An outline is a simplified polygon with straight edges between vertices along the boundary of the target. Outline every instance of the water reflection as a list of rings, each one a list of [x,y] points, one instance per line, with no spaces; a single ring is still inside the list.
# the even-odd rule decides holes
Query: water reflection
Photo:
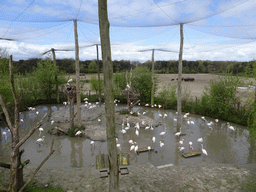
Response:
[[[201,145],[196,140],[202,136],[204,147],[208,152],[208,156],[203,155],[198,157],[184,159],[181,155],[178,148],[182,145],[179,144],[180,138],[175,136],[177,122],[175,120],[177,116],[175,111],[153,108],[139,107],[135,107],[133,111],[140,110],[141,115],[146,111],[145,115],[161,122],[160,126],[154,128],[153,130],[140,128],[138,137],[135,133],[135,128],[131,127],[125,134],[121,133],[121,125],[116,126],[117,131],[118,143],[121,144],[121,153],[130,153],[130,164],[143,164],[149,162],[156,166],[165,164],[186,165],[198,164],[203,162],[212,163],[237,164],[255,163],[256,159],[255,140],[251,141],[249,138],[249,132],[242,126],[230,123],[230,125],[234,127],[234,131],[228,128],[228,123],[224,121],[220,121],[216,123],[214,119],[207,117],[204,119],[197,115],[188,115],[188,118],[183,118],[182,123],[182,130],[186,135],[181,137],[184,141],[185,152],[189,151],[189,142],[192,142],[193,150],[201,150]],[[55,151],[51,157],[44,166],[86,167],[95,166],[96,156],[100,154],[107,153],[107,142],[95,141],[95,148],[91,147],[90,140],[86,138],[73,138],[66,136],[50,136],[47,131],[57,124],[51,125],[50,120],[50,113],[63,109],[65,105],[43,105],[37,106],[35,111],[27,111],[21,112],[20,117],[24,121],[20,123],[20,137],[22,138],[29,130],[35,126],[45,113],[49,114],[43,123],[42,127],[45,128],[41,135],[45,135],[45,139],[41,146],[35,143],[39,136],[38,129],[27,141],[21,148],[26,149],[22,159],[30,159],[32,164],[38,165],[50,152],[51,141],[54,137],[54,147]],[[1,144],[0,151],[0,161],[9,161],[10,150],[8,150],[8,141],[10,146],[11,136],[7,128],[4,124],[0,124],[0,140]],[[130,148],[131,144],[127,143],[130,140],[136,141],[140,149],[151,145],[154,150],[136,155]],[[105,126],[105,115],[100,116],[101,121],[95,120],[98,125]],[[152,142],[153,135],[156,139],[155,143]],[[163,135],[158,135],[163,131],[167,132]],[[164,143],[164,147],[160,147],[160,142]],[[125,108],[125,105],[120,105],[119,108]],[[149,126],[151,122],[144,122]],[[195,124],[187,123],[193,121]],[[36,111],[40,112],[37,115]],[[165,118],[164,114],[168,115]]]

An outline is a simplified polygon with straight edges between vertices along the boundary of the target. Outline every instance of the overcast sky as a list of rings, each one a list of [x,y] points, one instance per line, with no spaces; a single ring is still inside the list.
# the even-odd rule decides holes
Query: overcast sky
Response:
[[[155,51],[155,60],[178,60],[180,38],[180,23],[184,23],[184,49],[183,60],[217,60],[248,61],[256,59],[255,53],[256,23],[256,0],[250,0],[148,0],[108,0],[108,9],[110,25],[110,34],[112,54],[112,60],[137,60],[143,62],[151,59],[151,49],[163,49],[170,52]],[[14,60],[43,57],[42,53],[52,48],[59,49],[74,49],[74,30],[73,19],[78,20],[78,36],[80,48],[80,60],[96,59],[96,46],[86,47],[91,45],[100,43],[100,37],[99,33],[97,0],[6,0],[0,2],[0,39],[12,39],[13,41],[1,40],[1,48],[7,48],[9,54],[13,54]],[[56,58],[75,58],[74,51],[56,51]],[[138,52],[141,50],[150,50],[147,52]]]

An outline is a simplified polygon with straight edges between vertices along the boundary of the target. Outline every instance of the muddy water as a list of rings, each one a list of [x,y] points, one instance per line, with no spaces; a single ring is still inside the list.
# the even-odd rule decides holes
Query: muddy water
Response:
[[[154,130],[140,128],[139,132],[139,136],[135,135],[135,130],[132,126],[125,134],[121,133],[121,125],[117,125],[117,131],[118,143],[121,144],[121,153],[130,153],[130,165],[140,165],[148,162],[156,166],[168,164],[181,165],[197,165],[201,163],[226,164],[241,164],[256,163],[256,158],[255,141],[250,141],[249,136],[249,132],[242,126],[230,123],[230,125],[234,127],[234,131],[228,128],[228,123],[220,120],[217,124],[214,119],[207,117],[203,120],[199,115],[188,115],[188,118],[183,118],[182,130],[186,135],[179,138],[175,137],[176,127],[176,121],[173,120],[176,116],[175,111],[155,108],[137,107],[134,111],[140,109],[140,113],[146,112],[147,116],[161,121],[161,125],[154,128]],[[96,155],[100,153],[107,153],[107,142],[95,141],[95,148],[92,148],[90,144],[91,140],[84,138],[74,138],[66,136],[52,136],[46,132],[57,124],[51,125],[49,116],[44,122],[42,126],[44,130],[41,135],[45,136],[44,140],[40,146],[35,142],[39,137],[39,130],[36,131],[21,148],[25,149],[23,156],[23,160],[30,159],[31,164],[37,165],[48,155],[50,148],[52,137],[55,141],[54,146],[55,152],[45,164],[45,166],[52,167],[82,167],[86,168],[95,166]],[[50,114],[51,112],[63,109],[64,105],[44,105],[42,106],[37,106],[35,111],[23,111],[19,117],[25,121],[20,123],[20,134],[21,138],[41,119],[44,113]],[[208,156],[203,155],[196,157],[184,159],[181,155],[178,149],[180,139],[184,139],[185,152],[189,152],[189,140],[193,143],[194,150],[201,149],[201,145],[196,140],[201,137],[203,138],[203,147],[207,150]],[[10,146],[8,143],[11,139],[10,134],[6,126],[2,124],[0,126],[1,134],[0,161],[5,162],[9,160]],[[151,146],[155,149],[153,151],[141,153],[137,156],[134,152],[130,152],[130,144],[127,142],[131,139],[136,142],[140,148]],[[97,124],[105,125],[105,116],[100,116],[101,122],[95,120]],[[152,136],[156,136],[156,142],[152,143]],[[193,121],[194,125],[186,123],[188,120]],[[158,135],[163,131],[167,132],[162,136]],[[164,147],[160,147],[160,141],[164,143]],[[124,104],[116,107],[124,108]],[[213,122],[211,126],[206,124]],[[6,138],[3,132],[7,133]],[[35,114],[37,110],[40,114]],[[163,118],[165,113],[167,117]],[[149,122],[144,123],[149,124]]]

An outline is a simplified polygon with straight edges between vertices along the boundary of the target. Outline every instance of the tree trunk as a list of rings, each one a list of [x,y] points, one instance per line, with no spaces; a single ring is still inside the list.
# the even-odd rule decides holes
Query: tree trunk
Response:
[[[182,70],[182,60],[183,44],[183,24],[180,24],[180,47],[179,58],[178,75],[178,92],[177,97],[178,95],[177,106],[178,115],[177,120],[177,131],[180,131],[181,129],[181,119],[182,121],[181,114],[182,111],[181,106],[181,99],[182,97],[181,88],[182,90],[181,86]]]
[[[152,51],[152,81],[151,96],[151,106],[155,105],[154,104],[154,48]]]
[[[75,58],[76,62],[75,60],[76,66],[76,82],[77,104],[77,117],[78,125],[80,128],[81,124],[81,102],[80,85],[80,74],[79,57],[79,47],[78,42],[77,25],[77,20],[74,20],[74,28],[75,44]]]
[[[19,142],[19,131],[18,133],[19,125],[19,103],[21,98],[21,94],[19,97],[16,94],[16,93],[14,85],[14,81],[12,71],[12,55],[10,55],[9,63],[10,79],[11,85],[11,89],[14,100],[14,117],[13,121],[9,127],[10,131],[11,129],[12,143],[11,161],[10,166],[10,181],[9,190],[13,192],[16,192],[22,187],[23,183],[23,171],[19,170],[20,164],[21,166],[20,157],[21,153],[19,152],[19,148],[15,147]]]
[[[98,44],[96,44],[97,55],[97,59],[98,73],[98,78],[99,92],[99,106],[101,106],[101,89],[100,74],[100,68],[99,63],[98,48]]]
[[[109,27],[110,25],[108,20],[107,7],[107,0],[98,0],[98,5],[99,23],[101,43],[102,50],[102,54],[104,73],[104,86],[105,106],[106,122],[107,140],[109,159],[109,191],[119,191],[119,170],[117,154],[116,141],[115,113],[114,97],[113,90],[113,65],[111,59],[110,39],[109,34]]]

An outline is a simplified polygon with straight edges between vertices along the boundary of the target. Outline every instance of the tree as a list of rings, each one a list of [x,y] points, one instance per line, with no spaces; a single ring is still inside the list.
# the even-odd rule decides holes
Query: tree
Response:
[[[116,144],[116,138],[115,115],[114,95],[113,90],[113,66],[111,58],[110,38],[109,35],[109,27],[110,25],[108,20],[107,5],[107,0],[98,0],[98,11],[99,21],[100,35],[102,51],[102,55],[104,76],[104,90],[105,104],[106,124],[107,140],[109,160],[109,191],[119,191],[119,175],[118,156]]]
[[[96,73],[97,71],[97,65],[95,61],[91,61],[91,62],[88,67],[88,72],[91,73]]]
[[[61,79],[59,79],[56,82],[55,75],[59,73],[58,67],[54,65],[53,61],[48,59],[46,60],[39,60],[37,64],[37,68],[34,68],[33,74],[36,78],[37,85],[36,89],[42,90],[41,91],[41,96],[45,97],[48,101],[50,101],[52,97],[52,95],[56,93],[55,89],[56,85],[61,83]]]
[[[0,163],[1,166],[10,169],[10,175],[9,184],[8,188],[6,188],[0,184],[0,189],[10,192],[15,192],[22,191],[32,180],[34,176],[42,166],[54,152],[53,147],[53,141],[51,146],[51,150],[49,154],[41,163],[37,168],[31,175],[28,181],[24,185],[23,176],[23,168],[29,163],[29,159],[22,163],[21,160],[21,156],[24,152],[24,149],[20,151],[20,148],[25,142],[35,131],[37,129],[41,126],[43,120],[47,114],[45,114],[41,120],[34,128],[30,130],[22,140],[20,140],[19,135],[19,106],[22,96],[21,90],[17,91],[14,84],[14,80],[12,70],[12,56],[10,56],[9,64],[10,80],[11,89],[12,95],[14,99],[14,109],[10,108],[7,108],[5,103],[0,93],[0,104],[2,108],[5,115],[7,125],[8,125],[12,137],[11,150],[11,160],[10,164]]]

